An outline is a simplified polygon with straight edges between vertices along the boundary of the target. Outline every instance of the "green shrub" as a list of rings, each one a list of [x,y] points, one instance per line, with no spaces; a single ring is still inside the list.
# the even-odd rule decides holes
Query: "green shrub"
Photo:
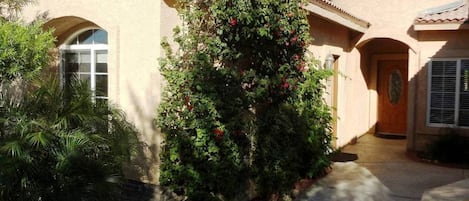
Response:
[[[168,186],[176,192],[187,196],[189,200],[248,200],[248,190],[256,190],[258,198],[266,200],[289,193],[295,181],[304,177],[314,177],[322,173],[331,164],[327,156],[331,149],[330,125],[331,119],[329,109],[323,101],[323,79],[330,76],[330,72],[317,69],[316,63],[306,58],[306,48],[310,42],[309,29],[305,11],[299,6],[307,1],[298,0],[288,1],[206,0],[200,1],[180,0],[177,5],[184,21],[184,28],[175,28],[175,40],[178,44],[179,50],[174,54],[168,42],[162,43],[166,50],[166,58],[161,60],[161,71],[167,82],[163,94],[163,100],[158,109],[157,123],[165,134],[165,141],[162,148],[160,172],[160,181],[162,185]]]
[[[445,163],[462,164],[469,165],[469,137],[454,133],[450,133],[441,136],[435,141],[430,144],[428,150],[427,157],[432,160],[434,160]]]
[[[19,78],[24,79],[29,79],[39,73],[43,67],[48,65],[50,58],[49,52],[53,45],[54,38],[51,31],[43,31],[40,23],[36,23],[31,25],[25,25],[20,22],[6,22],[0,20],[0,86],[8,83]]]
[[[84,83],[74,82],[65,90],[59,83],[57,75],[51,75],[55,77],[46,79],[40,78],[24,84],[24,93],[19,102],[2,107],[0,111],[0,181],[0,200],[10,201],[39,200],[57,201],[68,200],[86,201],[91,200],[117,200],[120,196],[119,181],[122,176],[122,164],[128,160],[136,140],[135,130],[125,119],[120,111],[100,101],[93,102],[88,86]]]
[[[51,31],[43,31],[40,24],[25,25],[20,22],[8,22],[0,19],[0,201],[36,201],[40,200],[55,201],[66,201],[117,200],[120,195],[119,180],[122,175],[122,164],[127,161],[136,142],[135,129],[125,119],[122,112],[99,101],[94,102],[88,87],[85,83],[73,82],[65,87],[60,86],[58,75],[53,74],[49,77],[38,76],[44,67],[49,65],[50,57],[49,52],[53,45],[54,38]],[[1,9],[18,9],[30,0],[0,2]]]

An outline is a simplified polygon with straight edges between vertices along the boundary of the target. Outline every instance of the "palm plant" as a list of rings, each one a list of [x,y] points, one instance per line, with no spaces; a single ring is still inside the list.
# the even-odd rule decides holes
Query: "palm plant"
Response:
[[[0,200],[78,200],[82,201],[95,200],[117,200],[119,196],[119,179],[122,175],[122,164],[129,160],[136,141],[136,132],[133,126],[126,122],[122,112],[104,102],[94,101],[86,83],[82,83],[77,80],[72,81],[65,87],[61,87],[60,82],[54,75],[46,79],[36,79],[29,84],[24,85],[22,98],[16,103],[12,101],[5,101],[6,105],[0,108],[0,168]]]

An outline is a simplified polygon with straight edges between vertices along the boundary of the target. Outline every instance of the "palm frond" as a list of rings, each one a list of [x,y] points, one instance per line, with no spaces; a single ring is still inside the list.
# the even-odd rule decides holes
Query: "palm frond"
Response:
[[[18,157],[22,155],[23,154],[23,150],[21,146],[19,141],[15,140],[15,141],[6,142],[0,149],[3,152],[7,153],[11,156],[14,157]]]
[[[50,144],[49,143],[50,140],[48,134],[41,131],[37,132],[31,133],[27,135],[26,134],[26,138],[28,142],[28,143],[37,148],[41,147],[45,147]]]

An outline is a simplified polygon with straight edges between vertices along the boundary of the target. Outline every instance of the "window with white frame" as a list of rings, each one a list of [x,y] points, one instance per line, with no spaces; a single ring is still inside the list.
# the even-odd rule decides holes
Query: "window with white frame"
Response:
[[[108,37],[106,31],[99,29],[89,29],[78,33],[65,44],[60,47],[61,53],[61,70],[64,82],[69,82],[72,77],[78,78],[82,81],[88,82],[94,100],[102,100],[107,101],[108,97],[108,64],[107,60],[108,50]]]
[[[432,59],[429,66],[428,89],[428,99],[427,122],[429,125],[436,126],[467,127],[469,127],[469,59]]]

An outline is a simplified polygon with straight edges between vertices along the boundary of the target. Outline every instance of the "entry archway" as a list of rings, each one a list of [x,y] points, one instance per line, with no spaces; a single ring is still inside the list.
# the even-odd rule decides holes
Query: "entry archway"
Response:
[[[361,71],[367,82],[368,89],[371,91],[370,96],[370,124],[374,125],[372,132],[379,135],[392,136],[407,136],[408,93],[409,82],[408,80],[409,46],[402,42],[393,39],[385,38],[374,38],[361,45],[359,49],[361,56]]]

